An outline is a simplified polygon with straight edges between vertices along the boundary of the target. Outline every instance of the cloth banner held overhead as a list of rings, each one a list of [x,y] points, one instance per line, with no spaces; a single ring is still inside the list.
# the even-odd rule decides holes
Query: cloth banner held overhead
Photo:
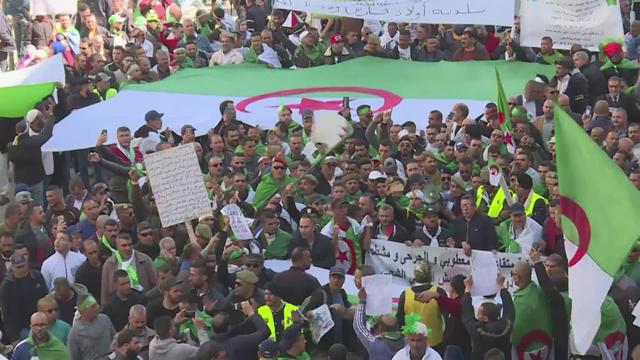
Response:
[[[554,43],[554,48],[569,50],[573,44],[578,44],[592,51],[599,51],[599,43],[606,38],[623,38],[622,20],[619,4],[616,0],[523,0],[520,8],[521,22],[521,45],[539,47],[542,37],[547,36],[551,37]]]
[[[356,118],[355,110],[358,106],[368,104],[374,112],[393,111],[393,117],[399,121],[413,120],[420,129],[426,128],[428,111],[436,109],[448,114],[454,104],[464,102],[470,108],[470,114],[481,114],[487,101],[495,101],[495,67],[499,69],[506,94],[521,94],[527,81],[540,74],[551,77],[555,68],[548,65],[520,62],[491,61],[453,62],[444,61],[433,63],[394,60],[371,57],[362,57],[335,65],[294,70],[284,69],[268,69],[265,65],[247,64],[195,69],[185,69],[161,81],[124,87],[115,97],[91,106],[76,110],[56,125],[53,138],[44,145],[43,151],[64,151],[95,147],[95,139],[102,129],[107,129],[109,136],[107,143],[116,143],[117,127],[125,126],[135,130],[143,124],[145,113],[152,109],[165,114],[162,125],[178,130],[187,122],[197,129],[196,136],[203,135],[221,119],[216,105],[225,100],[235,101],[237,118],[246,123],[266,129],[273,127],[278,119],[276,111],[282,103],[294,110],[293,119],[301,123],[303,109],[337,111],[341,109],[343,97],[350,96],[352,118]],[[475,80],[459,87],[459,78]],[[425,81],[442,86],[424,86]],[[420,79],[408,82],[400,79]]]
[[[382,240],[372,240],[371,246],[366,258],[366,263],[374,268],[377,274],[391,273],[394,277],[403,279],[407,285],[414,282],[414,268],[416,263],[426,260],[433,264],[433,283],[442,286],[457,274],[469,275],[472,271],[472,257],[467,257],[461,249],[423,246],[419,247],[410,247],[405,244]],[[517,262],[523,258],[519,254],[499,253],[495,256],[499,272],[504,275],[508,290],[512,293],[517,289],[511,279],[511,271]],[[473,251],[480,253],[491,253],[483,251]]]
[[[30,16],[51,15],[67,14],[72,15],[77,12],[77,0],[30,0]]]
[[[427,23],[500,25],[509,26],[513,24],[513,20],[516,2],[508,0],[486,0],[481,2],[462,0],[389,0],[385,1],[361,0],[274,0],[273,7],[277,8],[302,11],[332,16],[348,17],[369,20],[404,22],[415,23]]]

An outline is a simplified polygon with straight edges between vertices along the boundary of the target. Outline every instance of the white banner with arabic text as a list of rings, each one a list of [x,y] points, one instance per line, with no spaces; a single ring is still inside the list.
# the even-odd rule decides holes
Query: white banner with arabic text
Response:
[[[449,282],[451,278],[458,274],[469,275],[472,270],[472,258],[465,255],[462,249],[433,247],[426,246],[418,247],[410,247],[405,244],[381,240],[372,240],[371,246],[366,258],[366,264],[372,266],[377,274],[388,273],[407,282],[407,285],[413,283],[414,265],[419,262],[425,260],[433,264],[433,283],[440,286]],[[516,289],[511,280],[511,271],[515,264],[522,259],[520,254],[497,253],[495,256],[499,271],[505,277],[507,286],[512,294]]]
[[[301,11],[329,16],[356,18],[369,20],[439,24],[470,24],[511,26],[513,24],[515,0],[487,0],[479,1],[457,0],[309,0],[274,0],[273,7],[276,8]]]

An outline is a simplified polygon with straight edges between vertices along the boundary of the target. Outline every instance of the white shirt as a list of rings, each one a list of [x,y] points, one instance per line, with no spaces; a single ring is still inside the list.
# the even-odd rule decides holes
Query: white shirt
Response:
[[[402,60],[412,60],[411,57],[411,47],[407,47],[406,49],[401,49],[403,48],[398,47],[399,59]]]
[[[392,44],[389,46],[393,47],[398,44],[399,40],[399,31],[397,31],[395,35],[392,38],[386,29],[384,33],[380,38],[381,45],[383,48],[388,44]]]
[[[225,54],[222,49],[220,49],[214,53],[211,57],[209,65],[211,67],[217,65],[240,64],[244,63],[244,58],[242,54],[234,49]]]
[[[68,279],[70,283],[75,282],[75,275],[77,270],[86,260],[85,256],[80,253],[69,251],[65,257],[58,252],[56,252],[45,260],[42,265],[41,272],[50,291],[53,289],[53,283],[56,278],[61,277]]]
[[[558,89],[562,95],[563,94],[564,94],[568,86],[569,81],[570,79],[570,75],[568,74],[566,75],[560,79],[559,77],[558,82]]]
[[[84,190],[84,193],[81,199],[79,200],[74,198],[74,200],[73,207],[79,210],[82,210],[82,205],[85,198],[87,194],[87,190]]]
[[[406,345],[393,356],[392,360],[411,360],[410,349],[409,345]],[[425,353],[421,360],[442,360],[441,356],[432,348],[428,347]]]

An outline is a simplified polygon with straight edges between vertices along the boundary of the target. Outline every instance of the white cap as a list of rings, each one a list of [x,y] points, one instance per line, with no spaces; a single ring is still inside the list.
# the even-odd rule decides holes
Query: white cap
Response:
[[[24,118],[27,123],[28,124],[30,125],[36,118],[39,114],[40,116],[40,111],[36,109],[32,109],[28,111]]]
[[[410,199],[418,197],[424,201],[425,199],[425,195],[423,191],[421,190],[413,190],[404,195]]]
[[[402,139],[403,137],[408,136],[410,135],[409,131],[405,129],[403,129],[398,132],[398,139]]]
[[[305,37],[310,34],[308,30],[307,32],[306,30],[302,32],[299,36],[299,39],[301,42],[304,38]]]
[[[368,179],[371,180],[382,179],[386,179],[387,177],[379,171],[378,170],[374,170],[369,173]]]

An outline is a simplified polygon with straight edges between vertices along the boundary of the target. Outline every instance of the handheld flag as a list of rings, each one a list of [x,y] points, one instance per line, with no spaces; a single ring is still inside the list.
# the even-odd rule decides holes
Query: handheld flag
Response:
[[[569,265],[569,295],[572,301],[571,318],[571,337],[573,347],[578,354],[585,354],[599,329],[601,322],[601,306],[618,270],[631,249],[640,236],[640,222],[632,220],[640,214],[640,192],[632,185],[623,172],[575,122],[572,118],[556,105],[554,110],[555,120],[557,162],[562,220],[562,228],[565,238],[565,244]]]
[[[497,101],[498,115],[501,128],[504,134],[504,141],[507,148],[510,153],[515,153],[515,144],[512,135],[511,113],[505,93],[502,84],[498,70],[495,68],[496,75],[497,89]]]
[[[289,14],[285,20],[282,25],[283,27],[292,28],[296,27],[297,26],[302,22],[298,16],[294,11],[290,11]]]

